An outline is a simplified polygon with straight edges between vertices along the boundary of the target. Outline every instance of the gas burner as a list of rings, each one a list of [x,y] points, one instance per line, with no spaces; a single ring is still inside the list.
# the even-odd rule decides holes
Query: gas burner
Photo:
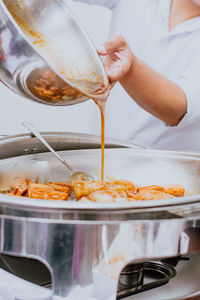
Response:
[[[117,299],[121,299],[127,297],[159,287],[169,282],[172,278],[176,276],[176,271],[173,265],[165,262],[159,262],[152,261],[139,264],[130,264],[124,269],[120,275]],[[180,261],[183,258],[179,258]]]

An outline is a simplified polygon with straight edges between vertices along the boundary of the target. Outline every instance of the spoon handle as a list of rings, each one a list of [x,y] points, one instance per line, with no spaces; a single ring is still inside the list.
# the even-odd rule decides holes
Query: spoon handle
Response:
[[[59,159],[62,164],[66,167],[72,172],[74,171],[72,167],[59,155],[54,150],[47,142],[42,136],[31,122],[23,122],[23,126],[27,129],[40,140],[42,144],[46,146],[53,155],[57,157],[57,159]]]

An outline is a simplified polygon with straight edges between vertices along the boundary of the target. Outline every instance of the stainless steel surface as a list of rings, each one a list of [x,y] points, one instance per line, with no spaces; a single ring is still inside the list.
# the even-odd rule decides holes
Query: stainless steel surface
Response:
[[[47,142],[39,132],[34,125],[30,122],[24,122],[23,124],[26,129],[27,129],[33,134],[40,140],[42,144],[44,144],[47,148],[66,168],[72,172],[70,176],[70,177],[72,181],[83,180],[91,180],[93,179],[90,175],[80,171],[75,170],[55,151],[54,150]]]
[[[108,87],[108,80],[102,63],[93,45],[85,32],[67,5],[61,0],[44,1],[35,0],[34,3],[30,0],[26,1],[22,0],[0,0],[0,28],[1,42],[0,46],[1,50],[0,61],[1,65],[0,74],[0,79],[3,83],[14,91],[26,97],[39,102],[51,105],[64,105],[75,104],[84,101],[88,98],[94,97],[98,98],[103,91]],[[48,21],[51,17],[54,23]]]
[[[101,148],[101,141],[100,137],[92,135],[64,132],[42,132],[41,134],[50,145],[57,151],[69,150],[86,149],[94,149]],[[0,139],[0,145],[1,149],[0,154],[0,159],[19,156],[36,153],[46,152],[46,147],[41,144],[39,140],[32,135],[28,134],[18,134],[20,135],[8,136]],[[146,147],[124,141],[115,139],[105,138],[105,148],[122,148],[145,149]]]
[[[180,299],[183,300],[199,300],[200,298],[200,292],[196,292],[198,293],[195,293],[191,295],[187,296],[183,298]],[[174,299],[177,300],[181,300],[179,299]]]
[[[135,262],[150,259],[157,257],[166,257],[195,251],[189,246],[193,241],[192,237],[185,235],[186,228],[194,226],[199,227],[197,219],[193,218],[184,219],[154,220],[145,221],[133,220],[132,222],[120,221],[113,223],[93,221],[67,221],[48,219],[43,218],[39,219],[22,217],[13,217],[11,211],[9,215],[5,213],[1,217],[1,253],[26,257],[31,257],[42,261],[50,270],[53,280],[53,290],[55,295],[66,296],[79,290],[79,297],[82,293],[82,299],[87,299],[86,288],[93,290],[97,299],[115,299],[117,290],[119,275],[124,266],[134,260]],[[106,228],[107,233],[105,243],[107,243],[106,252],[103,249],[102,241],[103,237],[103,233]],[[105,253],[108,257],[109,264],[106,264],[106,260]],[[111,274],[107,276],[107,267]]]
[[[106,176],[132,180],[137,184],[159,184],[180,183],[184,185],[189,192],[193,192],[197,194],[171,200],[135,202],[121,205],[110,204],[98,205],[94,203],[88,205],[70,201],[51,201],[16,198],[0,195],[0,253],[39,259],[49,268],[53,281],[53,295],[68,296],[70,300],[81,295],[81,299],[87,299],[89,293],[94,294],[97,299],[115,299],[117,291],[119,275],[124,267],[132,262],[137,263],[158,258],[172,257],[188,253],[196,253],[200,251],[200,198],[199,191],[200,155],[192,153],[187,153],[133,149],[106,149]],[[41,162],[47,166],[45,176],[52,180],[66,180],[66,169],[52,158],[51,154],[47,153],[37,154],[1,159],[1,172],[6,172],[8,168],[14,172],[19,167],[41,171]],[[100,174],[100,149],[68,151],[66,149],[61,154],[75,168],[80,168],[97,178]],[[17,140],[15,151],[19,155],[20,143],[24,144],[24,140],[29,141],[29,136],[0,140],[0,149],[9,149]],[[52,142],[59,141],[66,147],[65,135],[51,135]],[[91,138],[91,146],[95,145],[95,138]]]

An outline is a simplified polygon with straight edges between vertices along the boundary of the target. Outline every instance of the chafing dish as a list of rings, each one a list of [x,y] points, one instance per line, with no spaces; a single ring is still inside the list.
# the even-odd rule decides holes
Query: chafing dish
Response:
[[[121,271],[130,263],[139,263],[157,258],[162,259],[189,253],[196,253],[200,251],[200,197],[199,193],[200,185],[199,177],[200,173],[200,155],[196,153],[187,153],[141,149],[115,148],[116,143],[109,142],[105,157],[106,163],[105,175],[111,177],[131,179],[136,184],[161,184],[180,183],[184,185],[188,193],[186,197],[166,200],[137,202],[118,204],[102,204],[39,200],[35,199],[25,199],[0,195],[0,252],[4,254],[36,259],[45,264],[51,273],[53,285],[53,294],[59,296],[68,296],[71,300],[78,295],[87,300],[88,293],[94,294],[97,299],[115,299],[118,287],[118,281]],[[51,180],[64,179],[68,176],[64,167],[52,157],[50,153],[38,148],[38,140],[28,135],[3,138],[0,142],[1,163],[0,168],[1,174],[9,169],[14,171],[20,166],[31,168],[41,173],[41,163],[46,165],[45,174]],[[80,168],[90,173],[97,179],[100,175],[100,149],[98,149],[97,137],[76,135],[76,139],[69,134],[57,134],[49,133],[45,136],[55,149],[62,151],[62,155],[76,168]],[[28,149],[35,149],[36,153],[31,153]],[[13,146],[11,152],[5,152]]]

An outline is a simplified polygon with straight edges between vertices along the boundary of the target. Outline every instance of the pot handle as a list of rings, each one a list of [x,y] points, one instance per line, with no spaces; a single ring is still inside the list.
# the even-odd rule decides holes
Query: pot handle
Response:
[[[134,143],[130,143],[130,148],[136,147],[144,149],[153,149],[147,146]]]
[[[131,148],[136,148],[149,149],[153,149],[145,145],[142,145],[132,142],[125,141],[116,139],[109,138],[108,141],[112,141],[114,143],[119,145],[120,146]]]
[[[107,142],[110,142],[117,145],[129,148],[135,148],[148,149],[152,149],[152,148],[145,145],[141,145],[139,144],[126,141],[117,139],[109,138],[107,138]],[[0,134],[0,139],[2,139],[6,137],[8,137],[8,135]]]

